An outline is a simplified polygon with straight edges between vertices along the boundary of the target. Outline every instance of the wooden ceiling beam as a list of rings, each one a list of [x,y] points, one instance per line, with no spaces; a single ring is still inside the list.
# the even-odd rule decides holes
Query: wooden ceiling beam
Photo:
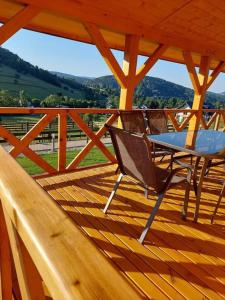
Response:
[[[145,62],[139,69],[136,74],[136,78],[135,79],[136,85],[142,80],[149,71],[155,64],[161,56],[168,48],[168,46],[166,45],[162,45],[162,44],[157,47],[157,48]]]
[[[88,32],[91,37],[93,42],[96,46],[107,64],[121,87],[125,88],[127,84],[126,81],[126,77],[124,73],[113,54],[103,36],[97,26],[93,24],[87,23],[85,23],[85,26]]]
[[[121,32],[127,34],[138,35],[149,40],[175,47],[188,51],[200,53],[202,55],[211,56],[221,60],[225,60],[225,55],[224,48],[222,45],[219,49],[217,44],[212,41],[196,41],[180,36],[182,35],[177,36],[175,32],[168,35],[165,31],[159,29],[154,26],[150,26],[137,20],[132,19],[127,17],[127,15],[119,15],[97,7],[93,5],[88,7],[88,14],[87,11],[87,5],[83,1],[57,0],[53,1],[39,0],[14,0],[17,2],[24,4],[29,4],[37,6],[42,9],[50,12],[74,18],[83,22],[93,23],[103,28],[107,28],[113,31]]]
[[[0,28],[0,45],[1,45],[5,42],[18,31],[26,25],[32,19],[39,13],[41,9],[31,5],[29,5],[23,9],[18,13],[10,19],[3,25]]]

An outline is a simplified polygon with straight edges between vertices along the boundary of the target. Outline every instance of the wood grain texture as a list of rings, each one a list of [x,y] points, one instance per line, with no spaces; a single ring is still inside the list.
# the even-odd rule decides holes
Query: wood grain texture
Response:
[[[0,197],[2,201],[5,213],[9,222],[10,226],[14,228],[14,233],[19,235],[31,257],[40,275],[44,281],[52,297],[57,300],[68,299],[137,299],[141,299],[140,296],[124,277],[120,275],[117,271],[94,245],[77,227],[71,220],[51,199],[29,175],[18,165],[14,159],[0,147],[1,164],[0,175]],[[13,176],[8,170],[13,169]],[[23,299],[30,299],[28,295]],[[25,277],[21,275],[22,280]]]
[[[31,5],[29,5],[20,11],[3,25],[3,26],[0,27],[0,45],[1,45],[6,41],[13,35],[18,31],[29,23],[41,10],[41,9]]]
[[[151,193],[148,200],[144,197],[143,190],[128,178],[124,179],[106,216],[101,210],[104,206],[116,180],[115,170],[117,166],[109,166],[104,168],[93,169],[40,179],[38,182],[67,213],[70,217],[95,244],[114,265],[140,290],[147,299],[223,299],[225,295],[225,291],[224,220],[224,205],[219,211],[214,225],[210,225],[210,218],[217,200],[219,192],[222,187],[220,180],[224,178],[225,171],[221,167],[211,168],[209,175],[205,180],[200,211],[200,218],[198,224],[192,222],[195,205],[194,191],[191,191],[187,221],[181,221],[180,214],[184,193],[184,186],[168,191],[145,242],[143,247],[137,240],[149,215],[155,203],[155,198]]]
[[[221,60],[225,60],[224,49],[223,21],[225,13],[223,7],[223,1],[219,0],[215,2],[199,0],[198,1],[184,0],[169,0],[165,5],[165,1],[148,1],[144,2],[140,0],[127,2],[126,0],[119,1],[95,1],[83,0],[78,2],[66,0],[50,1],[38,0],[17,0],[16,3],[22,6],[26,4],[35,5],[46,12],[26,27],[38,29],[48,33],[70,38],[75,40],[94,43],[83,28],[83,23],[88,22],[96,25],[102,29],[108,29],[105,38],[115,35],[110,44],[110,47],[116,47],[121,50],[125,49],[124,40],[125,34],[132,34],[141,36],[143,40],[143,47],[145,50],[145,56],[149,54],[146,48],[146,41],[157,44],[166,44],[170,46],[173,54],[167,58],[172,61],[182,61],[182,50],[196,52],[195,64],[199,64],[199,55],[209,55]],[[3,15],[2,13],[2,18],[7,18],[9,14],[9,9],[15,5],[14,3],[6,8]],[[67,24],[68,21],[74,20],[74,23],[68,29]],[[119,43],[117,33],[122,35]],[[61,26],[56,26],[57,21],[61,21]],[[52,21],[52,15],[59,17]]]
[[[58,127],[59,125],[58,132],[59,132],[58,137],[59,152],[58,153],[58,171],[62,171],[66,169],[66,155],[67,137],[67,115],[66,113],[62,113],[58,115]]]

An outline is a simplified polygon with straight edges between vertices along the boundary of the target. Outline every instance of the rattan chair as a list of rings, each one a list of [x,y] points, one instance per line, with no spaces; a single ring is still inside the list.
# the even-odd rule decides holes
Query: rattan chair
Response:
[[[120,174],[103,211],[106,213],[122,179],[126,175],[136,179],[144,189],[152,190],[156,194],[158,198],[139,239],[142,244],[145,238],[163,199],[165,193],[169,187],[185,182],[186,182],[186,188],[183,208],[182,209],[182,216],[185,220],[187,212],[189,196],[191,175],[191,170],[188,169],[188,176],[186,177],[174,176],[177,172],[182,170],[185,168],[181,167],[172,170],[162,169],[155,165],[152,156],[152,146],[146,135],[139,135],[133,134],[121,129],[110,126],[107,126],[108,130],[110,133],[115,152],[120,170]]]

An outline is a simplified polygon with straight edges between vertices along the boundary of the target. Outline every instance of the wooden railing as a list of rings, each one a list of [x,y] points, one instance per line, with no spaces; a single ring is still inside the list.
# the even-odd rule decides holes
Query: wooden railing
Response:
[[[56,109],[0,108],[0,114],[26,115],[37,114],[43,115],[38,122],[21,140],[1,125],[0,130],[0,136],[6,139],[13,147],[9,155],[0,147],[0,249],[0,294],[4,300],[12,299],[12,292],[14,292],[14,299],[20,299],[20,293],[23,299],[46,299],[43,287],[44,285],[53,299],[139,299],[140,297],[132,287],[109,263],[105,258],[83,234],[70,219],[17,163],[12,157],[16,157],[21,153],[28,157],[48,173],[53,173],[76,169],[78,164],[93,147],[97,146],[112,163],[116,160],[100,140],[105,132],[105,126],[101,127],[97,132],[93,132],[82,119],[81,114],[107,114],[106,124],[113,124],[118,118],[118,110],[80,109]],[[173,130],[180,131],[186,128],[191,118],[195,116],[201,119],[201,127],[207,129],[211,128],[224,130],[225,110],[205,110],[201,111],[187,110],[165,110]],[[58,169],[53,168],[28,146],[31,142],[54,118],[58,118],[59,154]],[[65,157],[66,153],[67,120],[69,116],[76,124],[91,140],[67,167]],[[16,273],[19,285],[19,289],[14,285]],[[203,115],[208,114],[207,120]]]
[[[118,110],[114,109],[74,109],[52,108],[0,108],[0,115],[32,115],[39,115],[41,116],[38,122],[21,138],[19,138],[4,126],[0,124],[0,137],[6,140],[13,148],[8,152],[15,158],[22,154],[28,158],[42,169],[44,173],[51,174],[56,174],[60,172],[64,172],[77,169],[82,161],[92,149],[95,145],[98,147],[110,163],[115,163],[115,159],[113,155],[104,144],[101,139],[106,132],[104,124],[112,124],[117,121],[118,115]],[[213,128],[217,130],[219,127],[224,131],[225,121],[225,110],[207,110],[197,111],[195,110],[165,109],[171,128],[176,131],[181,131],[186,128],[193,117],[197,117],[201,119],[201,127],[205,129]],[[56,118],[58,121],[58,131],[57,135],[58,141],[58,164],[57,168],[53,167],[29,146],[48,125]],[[70,163],[66,164],[67,138],[67,121],[69,117],[83,133],[89,138],[89,142],[84,147],[74,158]],[[108,116],[106,120],[98,131],[94,132],[84,121],[82,117],[85,114],[99,114]],[[207,120],[205,117],[207,114]]]
[[[71,220],[41,188],[17,163],[13,158],[0,147],[0,231],[0,297],[5,300],[20,299],[20,293],[23,300],[46,299],[43,286],[47,287],[48,292],[52,298],[57,300],[92,299],[142,299],[128,282],[108,261],[105,257],[83,234]],[[10,251],[12,254],[20,292],[13,286],[14,270],[12,264]]]

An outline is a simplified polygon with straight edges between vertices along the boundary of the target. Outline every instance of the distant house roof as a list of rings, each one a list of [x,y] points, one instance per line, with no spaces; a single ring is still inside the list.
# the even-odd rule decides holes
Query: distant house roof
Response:
[[[177,107],[177,109],[191,109],[192,107],[192,102],[190,101],[186,101],[185,103]]]

